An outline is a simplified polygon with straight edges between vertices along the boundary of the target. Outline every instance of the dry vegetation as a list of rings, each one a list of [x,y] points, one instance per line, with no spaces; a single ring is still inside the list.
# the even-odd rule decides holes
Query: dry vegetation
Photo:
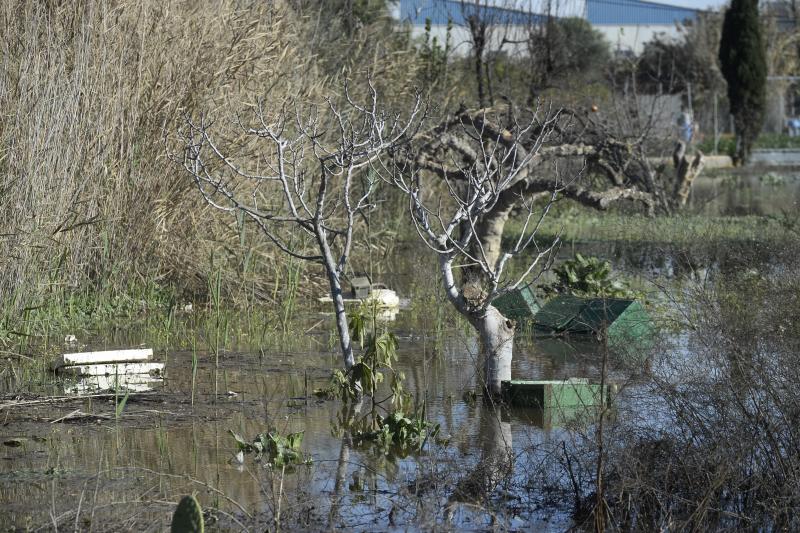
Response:
[[[273,252],[257,239],[251,242],[231,218],[213,215],[203,205],[190,180],[168,161],[166,148],[182,114],[203,114],[223,121],[261,99],[277,105],[288,98],[317,101],[349,68],[349,64],[319,55],[324,50],[319,21],[282,2],[244,2],[233,0],[206,2],[145,0],[138,2],[83,0],[73,2],[20,0],[0,4],[0,20],[2,24],[0,72],[0,218],[0,300],[11,303],[5,310],[14,313],[76,291],[117,291],[163,279],[180,292],[196,293],[205,289],[210,271],[223,270],[227,293],[243,288],[265,297],[265,280],[274,278],[275,263],[266,260]],[[353,63],[383,70],[382,81],[390,86],[408,66],[381,48],[357,39],[346,51]],[[325,72],[335,63],[339,72]]]

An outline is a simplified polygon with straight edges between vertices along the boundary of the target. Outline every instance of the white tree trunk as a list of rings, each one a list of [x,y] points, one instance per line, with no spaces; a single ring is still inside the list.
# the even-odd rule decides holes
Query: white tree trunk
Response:
[[[481,341],[484,360],[484,384],[489,394],[496,396],[501,395],[501,382],[511,380],[511,366],[515,328],[514,322],[505,318],[494,306],[490,305],[485,312],[479,315],[470,307],[456,285],[453,274],[452,264],[453,258],[440,253],[440,269],[448,299],[454,306],[478,331]]]
[[[490,305],[486,310],[486,314],[482,317],[475,319],[475,325],[479,332],[483,346],[484,364],[484,378],[487,391],[494,396],[499,396],[501,392],[501,382],[511,380],[511,367],[515,329],[513,321],[506,319],[495,307]]]
[[[340,281],[334,273],[329,272],[328,274],[336,319],[336,323],[342,352],[345,369],[348,371],[354,366],[354,358],[348,323]]]
[[[334,307],[336,322],[345,369],[349,371],[355,364],[350,335],[348,320],[345,308],[340,278],[338,274],[336,261],[335,261],[327,240],[327,235],[320,223],[316,223],[315,229],[317,240],[323,255],[323,262],[330,287],[330,292]]]

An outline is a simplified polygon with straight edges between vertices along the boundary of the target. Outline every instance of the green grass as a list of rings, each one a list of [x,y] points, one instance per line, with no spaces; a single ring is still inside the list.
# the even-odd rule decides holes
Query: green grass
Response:
[[[791,137],[785,134],[766,133],[762,133],[756,141],[754,145],[754,149],[781,149],[800,148],[800,137]],[[724,134],[720,136],[717,153],[731,155],[735,152],[735,136],[728,134]],[[713,152],[714,144],[713,136],[708,136],[701,142],[697,144],[697,148],[705,153],[709,154]]]
[[[578,208],[570,208],[544,220],[540,233],[543,238],[552,238],[560,233],[564,242],[604,241],[649,242],[679,244],[695,244],[704,242],[741,241],[781,242],[788,238],[789,232],[779,219],[756,216],[719,216],[685,215],[649,217],[638,215],[591,211]],[[515,221],[510,221],[506,233],[506,238],[515,239],[522,226]]]

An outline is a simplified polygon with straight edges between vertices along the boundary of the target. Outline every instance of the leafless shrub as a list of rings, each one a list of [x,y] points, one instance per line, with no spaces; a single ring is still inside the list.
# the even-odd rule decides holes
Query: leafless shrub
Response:
[[[634,531],[666,529],[695,530],[759,528],[781,530],[795,530],[800,467],[800,436],[797,430],[800,413],[800,395],[792,384],[799,378],[797,359],[800,337],[797,326],[800,292],[794,272],[765,275],[744,271],[688,291],[684,327],[690,332],[683,343],[661,347],[653,361],[649,378],[627,392],[619,409],[619,415],[604,431],[605,450],[598,448],[598,436],[587,433],[570,449],[573,465],[579,465],[584,477],[592,479],[594,465],[601,461],[604,482],[601,507],[607,529]],[[584,501],[596,485],[588,482],[579,492]],[[584,525],[593,523],[585,513],[578,521]]]

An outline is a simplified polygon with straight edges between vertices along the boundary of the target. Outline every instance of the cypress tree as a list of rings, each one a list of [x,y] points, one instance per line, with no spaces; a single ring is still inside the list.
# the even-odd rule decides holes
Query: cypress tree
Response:
[[[736,150],[734,157],[734,164],[745,164],[749,158],[752,147],[763,126],[766,102],[766,82],[767,74],[766,55],[759,18],[758,0],[733,0],[725,15],[722,30],[719,54],[722,72],[727,82],[730,111],[733,116],[736,130]]]

